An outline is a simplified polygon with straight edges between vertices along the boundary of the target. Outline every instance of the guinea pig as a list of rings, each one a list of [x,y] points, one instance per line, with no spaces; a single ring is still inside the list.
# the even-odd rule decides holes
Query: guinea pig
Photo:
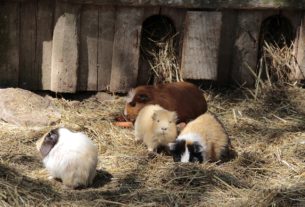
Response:
[[[174,141],[177,136],[177,131],[176,122],[177,116],[176,112],[169,111],[165,109],[158,105],[147,105],[140,111],[136,119],[135,124],[135,137],[137,141],[142,140],[147,147],[150,152],[154,152],[158,146],[167,146],[167,144]]]
[[[212,162],[219,161],[227,161],[232,158],[236,156],[235,152],[232,149],[230,139],[227,134],[225,129],[222,124],[215,115],[209,112],[204,113],[206,114],[201,115],[197,118],[186,125],[177,138],[175,142],[167,144],[175,162],[193,162],[197,161],[201,163],[204,161],[208,161]]]
[[[124,111],[124,115],[131,121],[135,120],[140,110],[145,106],[149,104],[157,104],[166,109],[170,111],[175,111],[178,116],[178,123],[183,122],[187,122],[191,120],[196,118],[207,111],[207,104],[205,99],[202,93],[199,88],[192,84],[187,82],[177,82],[173,83],[168,83],[164,84],[139,86],[135,88],[130,90],[127,97],[125,106]]]
[[[97,148],[93,143],[84,133],[80,132],[73,132],[65,128],[58,128],[52,130],[46,134],[36,142],[36,146],[43,160],[43,163],[50,175],[50,178],[61,179],[63,183],[65,188],[74,189],[78,187],[85,187],[91,185],[96,173],[96,168],[98,160],[98,152]]]

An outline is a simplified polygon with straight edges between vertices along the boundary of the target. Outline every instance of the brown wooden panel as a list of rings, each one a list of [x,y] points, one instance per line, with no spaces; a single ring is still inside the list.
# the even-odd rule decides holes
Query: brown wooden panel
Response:
[[[299,79],[305,79],[305,49],[304,51],[305,45],[305,17],[303,16],[301,23],[297,30],[297,36],[295,44],[296,56],[297,62],[299,66],[300,70],[301,71],[297,71],[296,78]]]
[[[104,7],[100,7],[99,10],[99,15],[98,20],[99,24],[98,33],[98,74],[97,73],[98,81],[98,90],[100,91],[109,89],[111,74],[112,63],[113,47],[114,36],[115,26],[115,17],[116,11],[114,7],[110,6],[106,6]]]
[[[255,11],[249,12],[243,11],[239,11],[237,19],[236,37],[233,50],[233,59],[232,76],[232,80],[240,84],[253,85],[254,81],[254,78],[249,69],[256,71],[257,65],[257,61],[259,45],[259,41],[260,29],[264,14],[260,11]]]
[[[0,5],[0,64],[0,87],[13,87],[18,85],[19,53],[19,8],[17,3],[7,3],[1,2]]]
[[[98,8],[94,7],[84,7],[81,13],[81,17],[80,40],[80,65],[78,73],[78,90],[85,91],[97,91],[97,72],[98,60],[97,61],[98,52]]]
[[[222,21],[221,16],[221,12],[204,12],[188,12],[186,18],[186,26],[185,30],[183,46],[182,59],[181,65],[182,75],[184,79],[196,79],[217,80],[218,54],[220,39]]]
[[[110,88],[111,91],[120,92],[127,92],[128,90],[136,85],[137,77],[138,73],[139,55],[140,35],[142,24],[143,9],[139,8],[118,8],[117,13],[115,27],[115,32],[113,50],[112,66]]]
[[[80,6],[72,4],[59,3],[61,2],[56,0],[55,19],[55,24],[53,36],[52,56],[51,69],[51,90],[58,92],[75,92],[77,88],[77,78],[79,51],[78,47],[79,37],[79,20]]]
[[[35,65],[36,57],[36,32],[37,26],[36,28],[37,1],[31,1],[33,0],[21,3],[20,8],[20,58],[19,69],[20,67],[19,74],[19,86],[23,88],[30,89],[38,89],[39,78],[36,69]]]
[[[37,31],[36,54],[36,69],[39,81],[38,85],[38,89],[49,90],[51,89],[51,68],[52,46],[52,33],[53,35],[54,6],[55,6],[53,1],[45,0],[39,0],[37,10]]]
[[[138,6],[142,7],[147,6],[159,6],[174,7],[178,7],[194,9],[228,9],[226,8],[235,9],[263,9],[272,8],[281,9],[285,8],[292,9],[292,8],[299,9],[305,9],[305,0],[182,0],[153,0],[155,1],[149,0],[62,0],[67,2],[89,4],[106,5],[129,6]],[[14,0],[17,1],[25,1],[23,0]]]

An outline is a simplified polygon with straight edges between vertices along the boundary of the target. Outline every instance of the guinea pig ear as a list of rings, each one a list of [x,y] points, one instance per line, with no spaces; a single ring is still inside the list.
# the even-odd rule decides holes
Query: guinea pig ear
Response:
[[[203,148],[201,144],[198,142],[196,140],[193,144],[194,148],[194,152],[197,153],[199,153],[203,152]]]
[[[178,116],[176,112],[172,112],[173,114],[173,121],[176,122],[178,121]]]
[[[139,101],[139,102],[144,103],[148,101],[149,99],[148,95],[146,94],[140,94],[138,95]]]
[[[43,158],[44,157],[48,155],[48,154],[51,150],[56,144],[58,141],[59,135],[57,131],[53,131],[53,130],[47,134],[46,137],[45,137],[40,149],[40,152]]]
[[[152,116],[152,120],[156,121],[155,120],[157,119],[157,115],[155,111]]]

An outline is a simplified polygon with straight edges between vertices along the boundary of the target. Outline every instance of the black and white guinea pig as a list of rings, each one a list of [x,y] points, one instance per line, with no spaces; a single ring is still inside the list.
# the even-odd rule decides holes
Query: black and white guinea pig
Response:
[[[58,128],[52,130],[46,134],[36,142],[37,149],[40,153],[43,160],[44,165],[49,173],[51,178],[56,178],[61,179],[65,187],[73,189],[79,187],[85,187],[91,184],[95,176],[96,172],[96,168],[98,160],[98,152],[97,148],[93,143],[84,133],[80,132],[73,132],[65,128]]]
[[[175,142],[168,144],[169,148],[175,162],[195,162],[197,161],[201,163],[204,161],[209,161],[213,162],[218,161],[226,161],[236,156],[236,153],[232,149],[231,143],[229,138],[221,122],[217,119],[215,115],[209,112],[205,112],[207,113],[201,115],[194,120],[188,123],[177,138]]]

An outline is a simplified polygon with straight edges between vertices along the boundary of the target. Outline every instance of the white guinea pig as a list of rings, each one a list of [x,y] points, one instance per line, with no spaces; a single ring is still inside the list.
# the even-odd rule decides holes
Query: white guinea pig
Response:
[[[52,130],[41,138],[36,142],[36,146],[42,157],[44,165],[52,178],[56,178],[61,179],[65,187],[73,189],[79,187],[85,187],[91,184],[94,178],[96,173],[96,169],[98,158],[98,152],[97,148],[93,143],[84,133],[78,132],[72,132],[66,128],[58,128]]]
[[[177,122],[177,116],[176,112],[170,111],[167,110],[158,105],[147,105],[141,109],[136,119],[135,124],[135,134],[136,140],[143,140],[144,144],[147,146],[149,151],[152,152],[156,150],[160,146],[167,146],[168,143],[172,142],[176,139],[177,133],[176,120]]]

